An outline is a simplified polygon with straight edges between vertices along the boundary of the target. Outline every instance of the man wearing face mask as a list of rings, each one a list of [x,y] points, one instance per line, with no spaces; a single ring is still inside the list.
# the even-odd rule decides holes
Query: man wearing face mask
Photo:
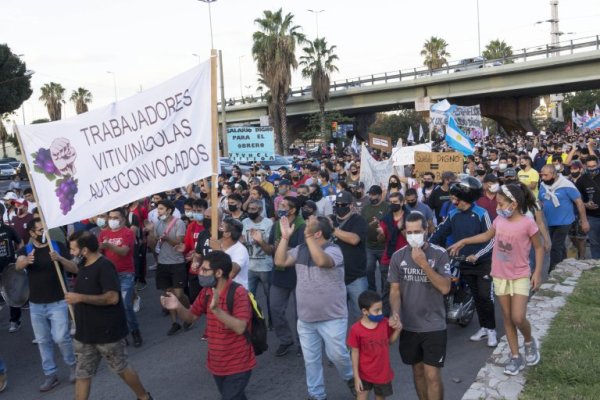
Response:
[[[29,243],[29,233],[27,229],[27,224],[33,219],[33,215],[28,211],[28,204],[26,200],[22,199],[18,199],[13,201],[13,203],[16,209],[16,214],[12,218],[10,224],[15,229],[19,236],[23,239],[24,243]]]
[[[311,200],[307,200],[302,206],[301,212],[302,218],[306,221],[311,216],[316,215],[317,209],[317,205]]]
[[[151,201],[152,199],[151,206],[151,211],[149,211],[147,218],[151,223],[155,224],[159,221],[158,208],[157,210],[158,204],[161,200],[167,200],[167,196],[163,193],[157,193],[152,196]],[[175,218],[180,219],[182,215],[178,209],[174,207],[173,215]]]
[[[244,245],[240,240],[242,236],[243,228],[243,224],[239,221],[230,217],[225,217],[218,228],[219,240],[211,243],[212,249],[225,251],[231,258],[233,263],[231,278],[248,290],[248,276],[249,256],[248,251]]]
[[[121,208],[110,211],[108,214],[108,226],[109,228],[101,231],[98,238],[102,254],[108,258],[114,265],[118,274],[121,288],[121,294],[125,308],[128,327],[132,336],[134,347],[140,347],[142,344],[142,338],[139,329],[139,325],[133,308],[134,284],[134,276],[135,272],[133,256],[135,241],[134,233],[131,229],[125,226],[124,212]]]
[[[356,163],[352,163],[349,169],[350,173],[348,175],[345,181],[349,184],[347,185],[355,184],[355,185],[359,183],[360,176],[360,172],[359,168]]]
[[[420,399],[443,399],[443,385],[441,377],[441,369],[445,362],[447,337],[446,328],[446,312],[444,298],[450,291],[450,268],[448,255],[443,248],[427,243],[427,222],[424,216],[418,212],[411,212],[406,219],[406,232],[408,244],[393,255],[391,260],[388,279],[391,285],[390,294],[391,313],[390,326],[395,329],[402,329],[399,350],[403,362],[412,366],[415,388]]]
[[[235,193],[229,195],[227,199],[229,215],[232,218],[241,221],[247,218],[247,214],[242,210],[243,199],[239,194]]]
[[[366,276],[366,242],[368,226],[366,220],[359,214],[352,212],[351,207],[353,199],[351,194],[346,191],[341,191],[336,196],[335,217],[333,221],[334,228],[333,233],[334,241],[341,249],[344,261],[344,277],[348,299],[348,303],[349,319],[354,320],[362,314],[358,306],[358,298],[363,291],[367,290],[368,284]]]
[[[532,159],[528,156],[521,156],[520,163],[520,171],[518,172],[518,176],[519,180],[525,184],[534,194],[537,198],[538,193],[539,173],[533,168],[533,164]]]
[[[272,183],[267,180],[268,174],[266,170],[262,169],[260,169],[257,173],[257,175],[260,180],[260,187],[261,187],[270,195],[268,196],[273,196],[275,193],[275,189]]]
[[[418,199],[417,189],[413,188],[406,189],[405,198],[405,207],[407,212],[417,211],[422,213],[425,217],[427,221],[428,225],[428,233],[433,233],[435,228],[434,221],[434,214],[430,207],[419,200]]]
[[[353,211],[357,213],[362,215],[362,211],[365,205],[369,203],[369,196],[365,194],[364,183],[360,182],[359,183],[349,187],[354,197],[353,203],[352,208],[353,206]]]
[[[381,268],[382,257],[385,245],[378,235],[377,229],[379,226],[379,222],[389,211],[389,203],[384,201],[382,188],[377,185],[372,185],[368,192],[369,200],[368,204],[364,205],[362,209],[361,214],[368,224],[366,245],[367,265],[367,272],[368,290],[377,291],[376,276],[377,263],[379,263]],[[381,285],[382,289],[385,283],[382,279]]]
[[[500,189],[500,185],[497,177],[493,174],[489,174],[484,177],[483,182],[483,194],[476,202],[476,204],[486,210],[492,222],[497,216],[497,194]]]
[[[292,186],[291,182],[287,179],[281,179],[280,184],[279,182],[278,195],[275,197],[274,202],[274,210],[278,210],[279,203],[287,196],[292,196],[296,197],[297,193],[291,190]]]
[[[204,218],[204,211],[208,208],[206,200],[201,199],[193,200],[189,203],[189,198],[186,204],[191,204],[191,210],[185,212],[191,222],[188,224],[184,240],[185,249],[184,251],[185,259],[189,266],[188,271],[188,296],[191,304],[193,303],[199,293],[200,289],[198,282],[198,278],[197,271],[192,268],[192,262],[200,235],[205,231]]]
[[[563,164],[563,159],[560,154],[556,154],[552,156],[552,164],[555,168],[556,172],[566,177],[570,176],[570,168],[567,166]]]
[[[76,273],[77,269],[75,264],[67,259],[68,252],[62,243],[54,242],[50,244],[42,239],[44,233],[41,219],[32,219],[27,225],[28,234],[31,238],[31,242],[17,252],[16,269],[21,270],[26,269],[30,292],[29,298],[31,322],[36,341],[40,353],[45,380],[39,388],[40,392],[47,392],[59,384],[59,380],[57,375],[58,369],[54,357],[55,344],[58,345],[64,361],[70,369],[70,382],[75,383],[75,365],[76,361],[69,329],[69,320],[67,304],[64,300],[64,295],[53,261],[59,261],[61,267],[70,272]]]
[[[324,197],[321,189],[317,182],[309,185],[309,199],[315,202],[318,208],[317,215],[322,216],[328,216],[333,213],[332,204],[328,199]]]
[[[586,168],[585,172],[577,181],[576,186],[582,196],[582,200],[585,206],[586,214],[590,227],[588,234],[590,245],[591,257],[594,259],[600,259],[600,169],[598,163],[598,156],[591,155],[586,158],[585,164]]]

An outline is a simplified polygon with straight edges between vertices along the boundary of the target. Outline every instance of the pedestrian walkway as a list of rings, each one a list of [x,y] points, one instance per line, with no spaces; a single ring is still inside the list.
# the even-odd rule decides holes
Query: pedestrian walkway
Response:
[[[528,308],[527,317],[531,323],[533,336],[537,337],[541,345],[555,316],[566,303],[566,299],[573,291],[583,271],[599,266],[600,260],[581,260],[567,259],[560,263],[551,274],[547,281],[531,299]],[[508,359],[509,351],[506,336],[503,336],[499,344],[486,363],[478,373],[475,381],[466,392],[462,398],[464,400],[474,400],[483,399],[490,400],[501,399],[510,400],[518,398],[526,382],[526,369],[521,373],[515,376],[508,376],[503,373],[504,366]],[[519,334],[519,343],[522,353],[523,339]],[[542,362],[544,362],[542,353]]]

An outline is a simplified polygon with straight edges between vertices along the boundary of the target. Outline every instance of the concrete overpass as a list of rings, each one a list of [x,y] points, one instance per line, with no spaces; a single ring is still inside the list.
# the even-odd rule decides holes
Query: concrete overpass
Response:
[[[600,88],[600,49],[590,51],[553,57],[549,52],[547,58],[451,73],[442,72],[431,76],[421,76],[415,75],[413,79],[356,87],[332,91],[327,106],[327,111],[342,111],[348,113],[370,113],[387,111],[403,108],[413,108],[415,100],[420,97],[428,96],[433,100],[448,99],[459,104],[480,104],[484,116],[495,119],[510,129],[531,129],[529,122],[531,113],[539,104],[538,96],[595,88]],[[228,106],[226,116],[228,124],[256,122],[263,115],[267,114],[266,103],[253,103]],[[317,112],[318,106],[309,94],[289,98],[287,109],[288,117],[302,116]]]

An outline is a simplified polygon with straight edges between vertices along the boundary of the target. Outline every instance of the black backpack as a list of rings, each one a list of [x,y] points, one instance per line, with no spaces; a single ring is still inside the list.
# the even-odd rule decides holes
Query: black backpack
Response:
[[[246,328],[244,335],[248,341],[252,344],[255,355],[259,355],[268,350],[267,337],[267,326],[262,312],[252,293],[248,291],[248,296],[252,310],[251,329]],[[228,290],[226,299],[226,303],[229,313],[233,316],[233,309],[235,292],[240,285],[237,283],[232,281]]]

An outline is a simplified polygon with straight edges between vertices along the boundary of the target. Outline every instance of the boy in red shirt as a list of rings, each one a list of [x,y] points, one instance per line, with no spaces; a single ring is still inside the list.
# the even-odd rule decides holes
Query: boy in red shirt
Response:
[[[400,333],[400,329],[395,330],[390,327],[388,319],[384,317],[382,310],[382,297],[375,291],[365,291],[358,297],[358,304],[364,316],[351,327],[347,342],[352,352],[352,363],[355,380],[355,387],[358,400],[367,400],[371,389],[375,392],[375,400],[382,400],[393,394],[392,385],[393,375],[389,355],[389,345],[397,340]]]

